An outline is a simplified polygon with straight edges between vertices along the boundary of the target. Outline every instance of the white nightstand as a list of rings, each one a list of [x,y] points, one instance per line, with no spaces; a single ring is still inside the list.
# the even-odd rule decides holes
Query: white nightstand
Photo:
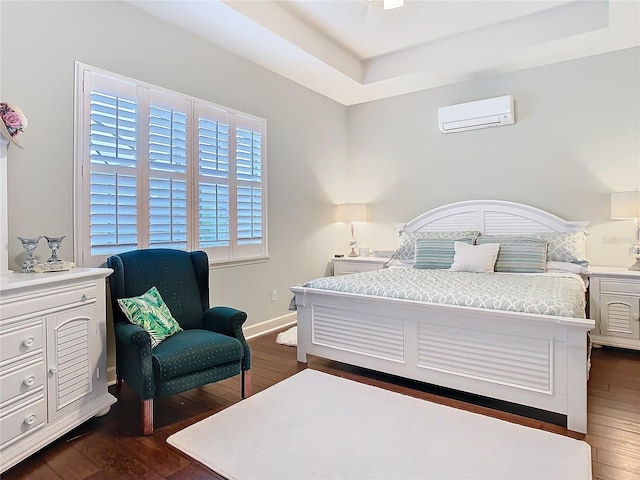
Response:
[[[595,322],[595,327],[590,334],[594,344],[627,348],[640,350],[640,272],[628,270],[624,267],[597,267],[591,267],[589,294],[590,306],[589,310],[590,316]]]
[[[354,273],[369,271],[373,271],[382,269],[389,259],[388,258],[370,257],[350,257],[346,256],[341,258],[332,258],[333,266],[333,272],[334,276],[343,275]]]

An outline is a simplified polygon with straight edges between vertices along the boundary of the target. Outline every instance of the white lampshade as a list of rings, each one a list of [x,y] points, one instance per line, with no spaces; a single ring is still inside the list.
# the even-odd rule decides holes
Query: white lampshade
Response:
[[[348,222],[367,221],[366,210],[366,204],[362,203],[347,203],[343,204],[337,205],[336,212],[336,221]]]
[[[640,191],[628,191],[624,192],[615,192],[611,194],[611,219],[633,219],[640,218]]]

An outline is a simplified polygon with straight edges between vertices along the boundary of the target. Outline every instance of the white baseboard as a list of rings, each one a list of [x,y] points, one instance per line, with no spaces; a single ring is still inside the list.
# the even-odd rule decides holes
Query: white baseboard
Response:
[[[285,315],[252,325],[247,326],[243,328],[244,334],[247,339],[259,336],[284,327],[296,324],[297,320],[297,316],[296,311]]]

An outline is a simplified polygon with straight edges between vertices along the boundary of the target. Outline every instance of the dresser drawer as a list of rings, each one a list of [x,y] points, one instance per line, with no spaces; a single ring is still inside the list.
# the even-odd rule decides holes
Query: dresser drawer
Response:
[[[82,284],[52,289],[44,293],[42,291],[34,290],[16,296],[7,295],[2,299],[2,303],[0,307],[2,311],[2,320],[5,321],[14,318],[20,320],[43,311],[58,311],[70,307],[86,304],[95,303],[98,290],[95,282],[86,282]]]
[[[352,273],[357,273],[362,271],[360,264],[350,263],[351,264],[341,263],[335,263],[334,266],[334,276],[344,275]]]
[[[629,281],[613,279],[604,278],[600,280],[600,289],[601,293],[625,294],[638,295],[640,296],[640,281]]]
[[[46,417],[46,402],[44,396],[38,399],[1,417],[0,420],[0,448],[3,448],[10,441],[36,430],[45,423]]]
[[[333,260],[333,272],[335,276],[345,275],[347,274],[381,270],[388,259],[376,259],[375,261],[359,260]]]
[[[43,388],[45,379],[45,367],[43,358],[42,357],[32,362],[32,364],[5,374],[0,375],[0,405],[15,397],[34,391],[39,388]]]
[[[44,341],[44,328],[42,320],[38,320],[16,328],[6,329],[0,336],[0,363],[4,362],[12,358],[41,350],[43,349]]]

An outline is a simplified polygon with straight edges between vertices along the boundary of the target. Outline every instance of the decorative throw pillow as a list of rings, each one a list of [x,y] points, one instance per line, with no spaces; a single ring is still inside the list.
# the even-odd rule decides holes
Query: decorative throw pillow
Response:
[[[156,287],[154,286],[142,295],[137,297],[118,299],[119,306],[130,322],[146,330],[151,335],[151,340],[152,348],[156,346],[166,338],[182,330],[178,322],[174,319]]]
[[[458,241],[466,243],[470,245],[473,243],[473,238],[447,239],[425,238],[420,238],[416,240],[414,268],[423,269],[449,269],[453,263],[455,254],[454,243]]]
[[[400,237],[400,244],[397,250],[391,255],[390,260],[401,260],[414,262],[415,256],[415,249],[416,241],[423,238],[430,239],[448,239],[452,240],[465,237],[470,237],[474,240],[480,233],[476,231],[436,231],[406,232],[402,231],[399,233]]]
[[[546,271],[547,246],[547,241],[525,237],[511,237],[503,236],[497,237],[487,236],[485,237],[479,236],[475,242],[479,245],[497,243],[499,244],[499,249],[495,265],[495,272],[520,273],[540,273]]]
[[[549,272],[563,273],[567,272],[572,273],[579,275],[589,275],[590,271],[588,267],[585,267],[579,264],[567,262],[563,262],[547,261],[546,266],[546,271]]]
[[[529,238],[547,240],[547,259],[550,261],[574,263],[585,267],[589,267],[589,262],[586,257],[586,232],[582,231],[571,232],[532,234],[525,235]]]
[[[450,270],[454,271],[484,273],[493,272],[500,245],[497,243],[490,243],[482,245],[470,245],[466,243],[455,241],[454,246],[455,252],[454,261],[451,266]]]

